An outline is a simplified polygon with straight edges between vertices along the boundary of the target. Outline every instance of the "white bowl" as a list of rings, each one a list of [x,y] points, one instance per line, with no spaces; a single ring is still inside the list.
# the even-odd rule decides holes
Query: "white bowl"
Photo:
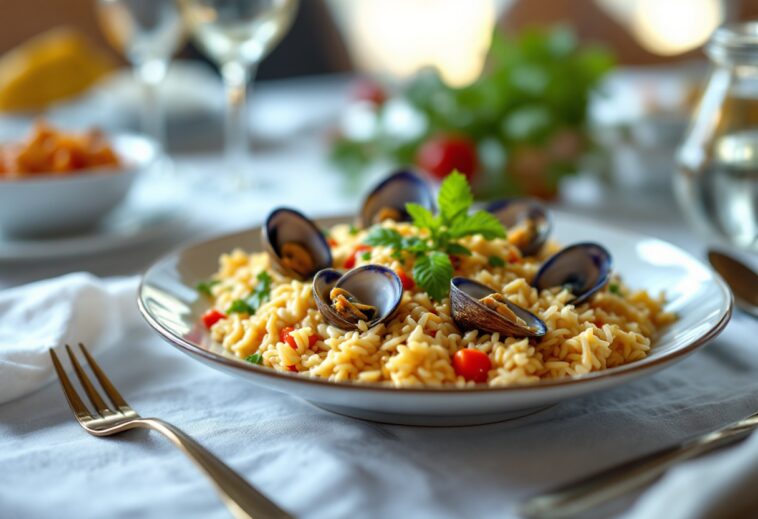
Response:
[[[456,425],[488,423],[527,415],[566,399],[604,391],[671,366],[704,345],[721,332],[731,317],[732,296],[722,279],[710,269],[681,249],[664,241],[600,224],[568,214],[556,212],[554,237],[564,245],[591,239],[606,246],[613,256],[614,266],[630,286],[648,289],[653,295],[664,289],[667,296],[667,309],[677,313],[679,320],[662,330],[646,359],[577,377],[543,381],[537,384],[502,387],[400,389],[373,384],[342,383],[277,371],[240,360],[213,342],[199,320],[209,303],[193,288],[197,282],[211,276],[217,269],[219,255],[240,246],[254,253],[262,250],[259,244],[260,228],[255,228],[186,247],[161,259],[146,272],[138,296],[140,311],[149,324],[167,341],[196,360],[245,380],[301,398],[330,411],[359,418],[392,423],[419,425]],[[350,222],[352,218],[319,220],[321,226]]]
[[[17,180],[0,180],[0,231],[8,235],[20,237],[40,236],[81,230],[95,224],[119,204],[127,194],[138,173],[146,169],[156,158],[157,148],[151,140],[141,136],[129,134],[120,134],[109,138],[122,163],[120,168],[105,168],[73,173],[65,176],[44,174]]]

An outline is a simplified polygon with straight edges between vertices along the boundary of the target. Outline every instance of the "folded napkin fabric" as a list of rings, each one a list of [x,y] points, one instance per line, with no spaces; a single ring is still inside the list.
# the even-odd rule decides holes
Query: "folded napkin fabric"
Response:
[[[97,354],[110,347],[122,337],[126,330],[140,322],[136,306],[136,295],[139,277],[100,279],[88,273],[73,273],[61,277],[25,285],[0,292],[0,404],[36,390],[52,380],[53,370],[48,349],[60,347],[67,343],[73,345],[81,342],[86,344],[91,353]]]

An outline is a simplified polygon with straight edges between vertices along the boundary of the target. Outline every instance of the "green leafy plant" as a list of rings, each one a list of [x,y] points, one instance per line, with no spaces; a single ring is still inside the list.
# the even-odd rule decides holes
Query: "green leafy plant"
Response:
[[[480,210],[473,213],[469,212],[474,200],[469,184],[461,173],[454,171],[441,183],[437,203],[439,210],[436,215],[422,206],[412,203],[406,204],[406,209],[413,220],[413,224],[422,231],[418,236],[403,236],[396,230],[378,226],[371,229],[364,241],[367,245],[391,247],[394,257],[401,259],[405,253],[414,256],[413,276],[416,283],[434,299],[439,301],[448,295],[450,281],[454,271],[450,256],[472,255],[469,249],[456,241],[461,238],[478,234],[489,240],[497,238],[504,238],[506,234],[505,229],[496,217],[490,213]]]
[[[529,29],[512,38],[496,31],[493,36],[485,70],[477,81],[464,87],[452,87],[444,83],[436,70],[423,71],[396,94],[395,98],[404,100],[426,125],[416,136],[399,135],[383,128],[384,112],[391,109],[391,103],[376,104],[378,131],[369,139],[342,135],[333,141],[331,157],[344,171],[360,172],[370,163],[380,158],[399,164],[415,164],[440,179],[456,166],[472,180],[475,192],[481,198],[523,194],[547,196],[554,192],[561,177],[575,172],[582,157],[593,145],[586,123],[590,96],[602,78],[614,66],[612,56],[601,47],[579,44],[572,31],[564,27],[549,29]],[[425,157],[448,153],[450,159],[430,163]],[[425,146],[434,148],[430,154],[423,153]]]

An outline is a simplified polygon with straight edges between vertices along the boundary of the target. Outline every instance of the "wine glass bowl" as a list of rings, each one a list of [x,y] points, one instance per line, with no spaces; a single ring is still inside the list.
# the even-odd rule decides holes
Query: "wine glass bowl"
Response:
[[[97,17],[102,30],[108,42],[132,64],[136,78],[143,88],[143,101],[141,105],[142,130],[151,137],[162,151],[165,145],[164,115],[158,96],[158,88],[166,76],[171,58],[184,41],[184,26],[174,0],[97,0]]]
[[[251,184],[246,165],[248,156],[246,100],[247,84],[254,78],[258,64],[283,37],[292,25],[298,6],[298,0],[178,0],[178,4],[188,30],[200,50],[219,66],[225,87],[228,107],[226,114],[225,145],[225,156],[229,172],[227,186],[236,191]]]
[[[199,47],[211,59],[219,65],[232,62],[253,66],[260,62],[265,56],[281,39],[291,26],[297,7],[297,0],[180,0],[187,25]]]

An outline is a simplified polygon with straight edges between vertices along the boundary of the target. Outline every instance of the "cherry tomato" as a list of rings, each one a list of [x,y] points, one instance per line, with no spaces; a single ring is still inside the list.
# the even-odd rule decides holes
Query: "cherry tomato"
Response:
[[[215,309],[211,309],[202,316],[201,318],[205,326],[209,329],[217,322],[222,319],[226,318],[226,315],[219,311]]]
[[[285,342],[290,345],[293,349],[297,349],[297,344],[295,338],[290,334],[295,331],[295,327],[285,327],[280,330],[280,342]],[[313,334],[308,337],[308,346],[312,348],[318,341],[322,339],[319,335]]]
[[[359,244],[345,261],[344,264],[344,268],[351,269],[355,266],[356,260],[357,255],[363,252],[370,250],[371,248],[369,245]]]
[[[411,290],[415,287],[415,283],[412,277],[405,273],[403,269],[398,269],[396,272],[402,284],[403,290]]]
[[[385,90],[378,82],[368,79],[360,79],[355,81],[351,89],[351,96],[354,100],[361,101],[366,101],[375,105],[376,106],[380,106],[387,100],[387,94]]]
[[[488,373],[492,366],[491,362],[487,354],[479,350],[473,349],[461,349],[455,353],[453,360],[453,365],[455,370],[458,375],[463,376],[466,380],[478,383],[483,383],[487,381]]]
[[[296,365],[291,365],[286,368],[291,372],[296,372],[298,371]]]
[[[285,327],[280,330],[280,341],[285,342],[290,345],[293,349],[297,349],[297,345],[294,337],[289,334],[294,331],[294,327]]]
[[[508,258],[507,259],[509,263],[513,263],[517,264],[521,262],[522,258],[521,257],[516,251],[512,250],[510,250],[508,254]]]
[[[478,165],[477,153],[474,143],[466,137],[458,136],[438,136],[428,140],[418,149],[416,157],[416,164],[439,180],[443,179],[455,169],[465,175],[470,182],[475,175]]]

